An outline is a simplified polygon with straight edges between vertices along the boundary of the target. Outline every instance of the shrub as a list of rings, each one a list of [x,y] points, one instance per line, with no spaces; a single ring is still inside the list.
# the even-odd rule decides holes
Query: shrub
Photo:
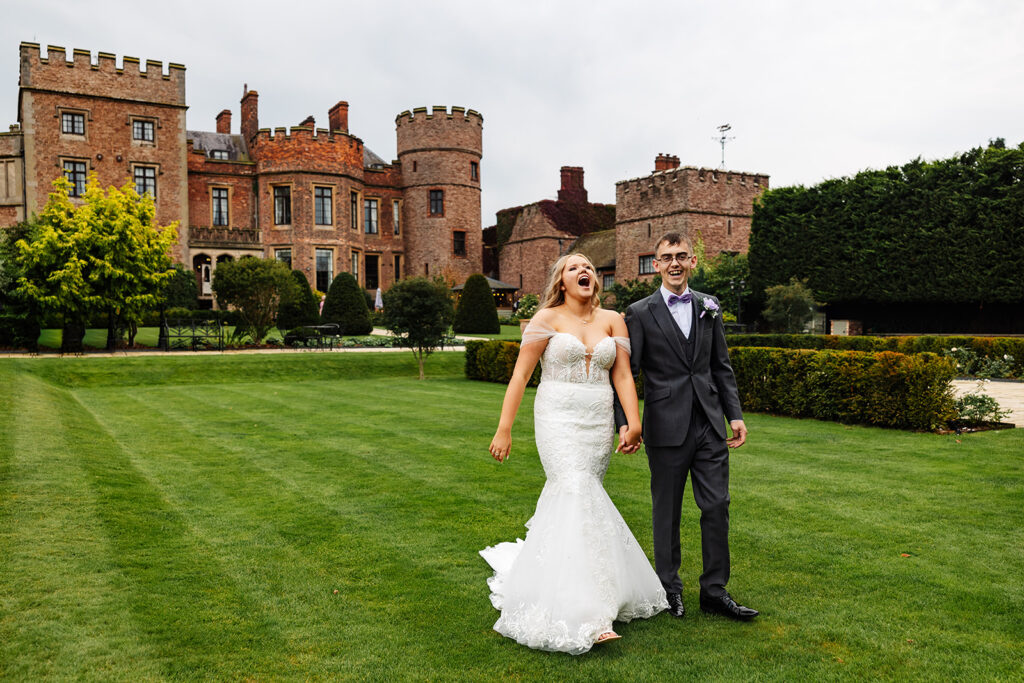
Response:
[[[466,343],[466,359],[465,372],[467,378],[472,379],[507,384],[511,378],[518,356],[519,342],[492,340],[471,340]],[[538,362],[527,386],[538,386],[540,379],[541,367]]]
[[[532,318],[539,306],[539,297],[534,294],[525,294],[519,299],[517,308],[513,318],[515,320]]]
[[[315,325],[319,323],[319,300],[315,297],[304,273],[299,270],[292,270],[291,275],[297,285],[294,291],[289,297],[282,297],[278,310],[276,327],[280,329],[292,329],[304,325]]]
[[[891,352],[823,351],[736,347],[729,352],[739,388],[741,404],[749,411],[918,430],[933,430],[953,419],[955,412],[950,382],[955,372],[953,362],[936,354],[926,353],[907,355]]]
[[[500,332],[500,323],[498,319],[497,310],[491,289],[485,277],[480,274],[473,274],[466,280],[455,316],[453,328],[456,333],[476,333],[495,334]]]
[[[38,348],[37,343],[41,330],[38,319],[27,313],[2,312],[0,316],[0,347],[9,348],[22,348],[35,352]]]
[[[338,324],[342,335],[366,335],[372,331],[372,326],[364,292],[350,273],[342,272],[331,283],[320,318],[322,324]]]
[[[1011,411],[1002,409],[996,399],[988,395],[985,391],[985,385],[988,380],[979,380],[974,389],[959,397],[956,401],[956,409],[959,423],[968,426],[974,426],[1000,422],[1009,415]]]
[[[910,336],[890,337],[789,334],[732,334],[727,336],[728,346],[823,349],[873,351],[894,351],[904,354],[913,354],[925,352],[957,356],[962,366],[957,374],[995,377],[1024,376],[1024,338]]]

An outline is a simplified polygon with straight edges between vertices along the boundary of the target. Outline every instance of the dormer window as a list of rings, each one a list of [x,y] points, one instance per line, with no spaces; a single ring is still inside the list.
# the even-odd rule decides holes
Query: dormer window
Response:
[[[224,150],[210,150],[209,155],[210,158],[216,160],[229,160],[229,155],[228,151]]]

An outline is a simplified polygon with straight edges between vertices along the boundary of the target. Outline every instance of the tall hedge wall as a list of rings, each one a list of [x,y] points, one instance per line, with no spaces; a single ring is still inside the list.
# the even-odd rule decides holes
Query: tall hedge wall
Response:
[[[729,350],[736,375],[742,407],[747,411],[918,430],[933,430],[956,417],[951,382],[955,372],[955,361],[932,353],[904,354],[892,352],[871,352],[740,347]],[[518,355],[519,343],[504,341],[471,341],[466,344],[466,378],[501,383],[509,382]],[[535,387],[539,382],[539,364],[529,384]]]
[[[749,268],[756,291],[797,278],[807,278],[818,299],[833,305],[847,302],[973,304],[1024,304],[1024,187],[1024,145],[1007,149],[1000,139],[986,148],[977,148],[952,158],[929,162],[916,159],[900,167],[864,171],[852,177],[829,180],[812,187],[784,187],[766,191],[754,206],[749,249]]]

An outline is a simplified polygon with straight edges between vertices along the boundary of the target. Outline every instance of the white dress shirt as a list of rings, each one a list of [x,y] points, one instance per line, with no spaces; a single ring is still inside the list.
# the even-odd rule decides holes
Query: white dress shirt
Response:
[[[674,305],[668,305],[669,296],[675,294],[662,285],[660,289],[660,292],[672,316],[680,330],[687,339],[689,338],[692,326],[693,308],[692,301],[687,304],[677,303]],[[687,286],[681,294],[684,295],[688,293],[692,294]]]

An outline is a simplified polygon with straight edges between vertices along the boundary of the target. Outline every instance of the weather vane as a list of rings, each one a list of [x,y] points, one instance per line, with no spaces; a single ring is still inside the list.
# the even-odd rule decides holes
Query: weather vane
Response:
[[[718,141],[721,144],[722,154],[720,169],[724,170],[726,169],[725,158],[725,146],[728,141],[735,139],[735,136],[727,136],[727,132],[731,130],[731,124],[726,123],[717,127],[719,132],[719,136],[711,139]]]

